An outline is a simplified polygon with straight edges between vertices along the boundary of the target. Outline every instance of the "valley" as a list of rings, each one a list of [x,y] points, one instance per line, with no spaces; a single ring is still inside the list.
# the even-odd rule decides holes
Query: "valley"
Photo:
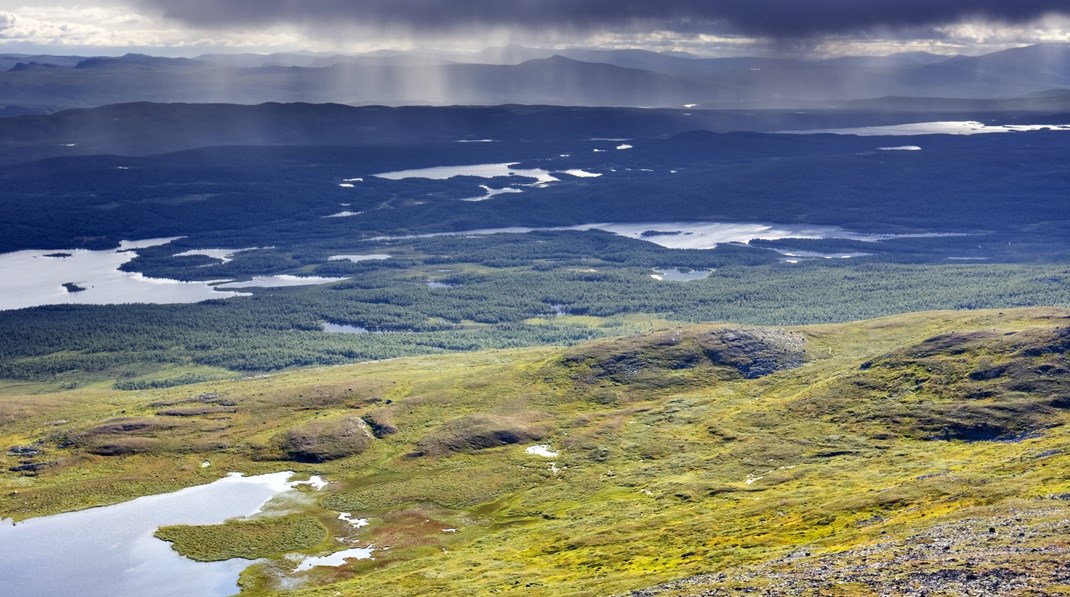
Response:
[[[27,597],[296,597],[473,595],[660,597],[1064,595],[1070,593],[1067,536],[1070,523],[1070,9],[1062,2],[710,2],[492,1],[233,2],[146,0],[74,0],[6,8],[0,0],[0,595]]]

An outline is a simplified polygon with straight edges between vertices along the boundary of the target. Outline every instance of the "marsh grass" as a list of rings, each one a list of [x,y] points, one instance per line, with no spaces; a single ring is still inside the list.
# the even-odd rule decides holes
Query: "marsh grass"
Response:
[[[287,553],[310,550],[319,546],[327,540],[328,531],[315,517],[298,515],[283,517],[233,521],[218,525],[202,526],[190,526],[186,525],[162,527],[154,534],[157,538],[172,543],[173,549],[186,557],[199,561],[222,561],[236,558],[253,559],[277,557]]]

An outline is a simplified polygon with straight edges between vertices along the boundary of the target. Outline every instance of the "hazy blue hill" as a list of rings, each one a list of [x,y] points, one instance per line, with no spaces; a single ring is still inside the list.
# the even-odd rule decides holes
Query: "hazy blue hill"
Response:
[[[269,66],[316,66],[318,61],[329,58],[319,54],[309,53],[274,53],[265,55],[253,53],[215,53],[196,56],[195,60],[214,63],[229,67],[246,68]]]
[[[906,75],[904,83],[922,89],[933,90],[945,94],[950,90],[958,90],[960,96],[984,97],[1018,95],[1066,86],[1070,75],[1070,44],[1041,44],[1020,48],[1016,48],[980,56],[961,56],[941,63],[925,66]]]
[[[560,50],[558,54],[575,60],[604,63],[627,68],[636,68],[671,74],[693,74],[695,69],[702,61],[695,58],[637,49],[612,50],[575,48]]]
[[[88,58],[84,56],[40,55],[18,54],[0,54],[0,70],[9,70],[18,63],[34,63],[49,64],[66,67],[72,67]]]
[[[135,68],[141,69],[152,68],[160,69],[173,68],[190,68],[210,66],[207,62],[185,58],[173,58],[157,57],[141,54],[128,54],[116,58],[104,57],[88,58],[77,63],[73,68],[78,69],[112,69]]]
[[[32,62],[19,62],[9,69],[9,72],[22,72],[38,70],[42,70],[47,71],[52,69],[65,68],[64,67],[49,63]]]
[[[1070,93],[1055,92],[1017,100],[983,101],[917,98],[891,98],[860,102],[816,103],[807,110],[684,110],[504,105],[491,107],[355,107],[337,104],[269,103],[259,105],[134,103],[59,112],[51,115],[0,119],[0,163],[22,162],[42,158],[100,154],[145,155],[217,145],[326,145],[357,146],[376,144],[432,143],[479,139],[574,140],[596,138],[656,137],[698,130],[721,132],[746,131],[773,131],[883,125],[938,120],[970,120],[1055,123],[1067,121],[1057,115],[1070,112]],[[34,113],[34,108],[13,104],[11,116]]]
[[[645,70],[591,62],[583,62],[557,55],[546,59],[531,60],[515,66],[456,65],[447,67],[452,85],[452,93],[463,103],[509,103],[514,98],[538,98],[540,103],[579,105],[625,106],[654,106],[681,105],[688,101],[682,98],[694,98],[726,97],[732,94],[731,89],[713,88],[708,82],[656,73]],[[481,95],[485,102],[479,101]]]
[[[875,67],[887,67],[891,66],[898,67],[927,65],[941,63],[957,57],[947,55],[924,52],[903,52],[884,56],[848,56],[829,59],[827,63],[848,66]]]
[[[208,103],[331,102],[359,105],[379,104],[490,105],[513,103],[590,106],[677,107],[688,104],[763,105],[772,101],[781,107],[798,108],[815,101],[836,101],[891,96],[999,98],[1070,86],[1070,45],[1039,45],[974,57],[945,57],[923,54],[808,60],[777,58],[695,58],[637,50],[564,49],[558,53],[511,46],[476,54],[376,53],[356,56],[268,55],[209,55],[203,60],[161,58],[132,54],[117,58],[59,59],[10,55],[0,58],[0,70],[9,70],[18,63],[39,62],[74,68],[30,69],[0,73],[0,105],[87,107],[135,101]]]
[[[732,121],[732,115],[696,113],[690,117],[679,111],[525,106],[425,108],[352,107],[335,104],[265,104],[254,106],[231,105],[134,103],[57,113],[52,115],[0,120],[0,155],[3,161],[22,161],[45,157],[102,154],[141,155],[219,145],[351,145],[450,142],[465,139],[525,138],[530,139],[580,139],[594,137],[647,136],[676,133],[699,128],[717,128],[718,121]]]

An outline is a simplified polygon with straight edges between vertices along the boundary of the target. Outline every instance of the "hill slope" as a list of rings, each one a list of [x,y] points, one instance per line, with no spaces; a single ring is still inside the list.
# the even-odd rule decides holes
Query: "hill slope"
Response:
[[[293,470],[324,475],[331,483],[305,510],[336,537],[376,545],[375,559],[299,575],[297,595],[378,594],[474,594],[521,589],[528,595],[577,595],[619,593],[701,573],[715,574],[656,589],[668,595],[809,587],[822,593],[959,589],[993,593],[1040,591],[1066,581],[1064,527],[1069,508],[1067,408],[1070,404],[1070,313],[1050,308],[1016,311],[924,313],[856,323],[785,330],[700,325],[578,346],[398,360],[134,394],[89,390],[54,395],[6,396],[0,403],[0,443],[11,448],[0,461],[0,515],[21,518],[97,505],[208,481],[230,469],[251,473]],[[268,561],[242,575],[247,595],[275,594],[291,569]],[[230,553],[225,528],[168,531],[184,538],[182,548],[199,552],[198,536],[213,536],[212,552]],[[371,520],[357,532],[337,519],[340,511]],[[547,459],[524,450],[541,443],[557,454]]]

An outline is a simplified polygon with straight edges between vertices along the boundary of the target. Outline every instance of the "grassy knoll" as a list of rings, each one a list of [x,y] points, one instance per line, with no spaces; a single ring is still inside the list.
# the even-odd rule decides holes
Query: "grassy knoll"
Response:
[[[527,595],[580,595],[622,593],[704,573],[714,576],[661,589],[669,594],[689,594],[708,588],[771,587],[806,566],[846,562],[843,574],[813,578],[813,591],[863,595],[881,585],[850,566],[880,558],[884,579],[908,574],[921,561],[935,583],[991,562],[1025,570],[1012,587],[1024,591],[1057,581],[1055,567],[1040,564],[1032,577],[1024,557],[997,547],[1014,543],[1003,532],[1023,533],[1038,562],[1054,561],[1065,540],[1052,528],[1070,491],[1068,314],[1065,310],[1038,308],[1003,311],[928,312],[853,323],[776,330],[720,325],[669,325],[647,334],[580,345],[419,357],[135,392],[101,388],[0,398],[0,463],[5,471],[29,464],[36,468],[0,474],[0,516],[22,518],[97,505],[213,480],[228,471],[255,473],[291,470],[322,475],[331,482],[310,505],[295,505],[291,518],[177,531],[176,544],[184,553],[229,555],[248,542],[248,553],[273,557],[242,574],[244,593],[266,596],[292,584],[293,564],[275,554],[312,549],[289,542],[288,530],[269,527],[313,518],[326,526],[332,544],[375,545],[374,559],[298,574],[296,595],[375,594],[479,594],[522,590]],[[938,558],[916,545],[935,545],[965,554],[958,558]],[[359,530],[336,517],[343,511],[371,522]],[[547,458],[525,452],[533,444],[547,444],[558,456]],[[1000,538],[985,544],[990,518]]]

